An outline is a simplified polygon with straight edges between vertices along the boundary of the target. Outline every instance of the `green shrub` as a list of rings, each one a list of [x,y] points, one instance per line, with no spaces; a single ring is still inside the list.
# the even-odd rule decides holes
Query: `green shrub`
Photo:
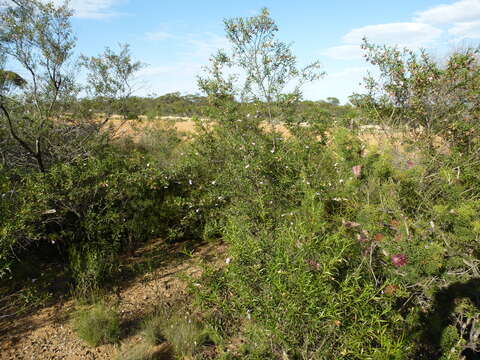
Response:
[[[88,244],[74,245],[69,248],[69,267],[76,284],[76,294],[82,298],[94,293],[98,286],[105,282],[107,276],[113,273],[118,265],[117,254],[106,246],[100,246],[96,244]]]
[[[368,93],[358,104],[365,111],[368,118],[384,123],[388,120],[388,125],[407,125],[409,132],[416,131],[418,135],[426,141],[426,145],[433,147],[438,140],[434,135],[438,135],[448,142],[449,146],[464,152],[474,152],[478,145],[480,130],[478,123],[480,96],[480,75],[479,48],[470,47],[453,53],[442,63],[436,60],[424,50],[417,52],[407,49],[392,48],[387,46],[376,46],[365,40],[363,44],[366,60],[377,67],[380,73],[378,80],[370,76],[366,82]]]
[[[419,145],[414,162],[407,156],[392,156],[392,152],[362,151],[367,146],[347,129],[331,129],[328,141],[320,142],[313,136],[282,138],[272,152],[272,137],[280,135],[263,132],[257,122],[243,119],[222,123],[211,131],[199,136],[185,162],[194,179],[190,196],[193,207],[200,207],[208,233],[216,232],[228,245],[229,264],[223,269],[210,269],[205,272],[201,287],[192,287],[204,309],[216,309],[216,314],[211,320],[226,339],[245,336],[248,345],[238,350],[238,358],[280,358],[284,355],[295,358],[406,358],[448,350],[439,342],[424,351],[417,339],[428,324],[419,318],[434,302],[435,294],[441,289],[473,278],[478,261],[478,203],[470,197],[479,191],[474,168],[478,169],[479,163],[464,155],[422,153]],[[457,312],[453,310],[446,322],[451,324]]]
[[[102,303],[99,303],[92,306],[78,310],[73,316],[72,321],[72,327],[79,337],[91,346],[95,347],[102,344],[115,343],[119,340],[120,332],[119,319],[116,310]]]
[[[123,154],[113,149],[88,160],[75,163],[55,166],[44,174],[29,174],[22,177],[20,183],[11,175],[9,184],[13,190],[5,193],[4,214],[0,220],[0,270],[4,275],[10,269],[15,277],[13,264],[33,251],[38,252],[40,248],[49,257],[56,253],[70,262],[70,268],[77,284],[91,286],[101,283],[115,267],[115,256],[121,250],[130,248],[165,231],[166,226],[162,219],[166,218],[162,205],[172,191],[169,187],[169,177],[146,156],[137,152]],[[175,208],[169,207],[173,213]]]

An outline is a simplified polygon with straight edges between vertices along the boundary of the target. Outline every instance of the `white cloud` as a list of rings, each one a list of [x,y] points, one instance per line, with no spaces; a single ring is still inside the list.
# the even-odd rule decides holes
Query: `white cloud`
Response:
[[[129,0],[70,0],[70,7],[75,11],[74,17],[93,19],[102,19],[107,18],[121,14],[113,10],[115,6],[124,3]],[[56,5],[60,5],[64,3],[64,0],[52,0]]]
[[[339,79],[345,79],[358,78],[362,78],[366,75],[369,70],[372,70],[372,68],[367,66],[358,66],[356,67],[350,67],[338,72],[333,73],[329,76],[330,78]]]
[[[182,61],[176,64],[152,66],[141,70],[138,75],[138,79],[145,85],[139,92],[139,95],[145,95],[153,93],[158,94],[162,94],[174,92],[189,93],[191,94],[199,91],[196,85],[197,75],[199,75],[201,71],[201,64],[194,62],[184,62]]]
[[[324,51],[323,54],[335,59],[348,60],[353,60],[361,58],[362,51],[360,47],[362,40],[365,36],[371,42],[377,44],[393,45],[411,48],[427,47],[440,37],[443,31],[431,25],[411,22],[404,22],[402,23],[391,23],[366,26],[354,29],[349,32],[342,37],[343,45],[332,47]]]
[[[371,68],[366,66],[358,66],[356,67],[349,67],[339,71],[331,72],[327,70],[327,74],[325,78],[315,83],[307,84],[304,88],[304,96],[305,98],[314,100],[325,99],[332,96],[337,97],[342,103],[346,103],[348,101],[348,97],[354,93],[360,93],[365,91],[362,85],[364,77]]]
[[[322,52],[322,55],[325,55],[334,59],[343,60],[360,59],[362,56],[362,51],[359,45],[342,45],[328,48],[328,49]]]
[[[209,57],[220,49],[226,49],[230,46],[228,41],[225,36],[220,36],[216,34],[207,32],[202,34],[190,34],[186,36],[185,43],[186,47],[189,49],[187,55],[199,58],[204,60],[209,58]]]
[[[178,61],[173,63],[163,64],[160,63],[149,66],[141,70],[138,77],[143,83],[148,84],[141,92],[143,94],[153,93],[161,94],[179,91],[183,93],[195,93],[199,91],[197,87],[197,76],[201,74],[203,66],[207,65],[209,57],[221,48],[228,48],[229,43],[225,37],[212,33],[207,32],[205,33],[200,33],[180,35],[173,35],[167,32],[168,36],[161,34],[159,38],[175,37],[175,46],[178,47],[175,51],[178,56]],[[153,38],[156,33],[151,33]]]
[[[467,22],[454,24],[454,26],[448,30],[448,33],[453,35],[461,39],[480,39],[480,21],[473,22]]]
[[[480,0],[463,0],[450,4],[445,4],[437,6],[421,12],[416,13],[415,21],[422,23],[435,24],[438,25],[474,21],[480,19]]]
[[[155,32],[149,32],[145,33],[145,37],[149,40],[155,41],[159,41],[167,39],[172,38],[175,36],[165,31],[157,31]]]
[[[177,70],[177,66],[160,65],[156,65],[158,66],[147,66],[143,68],[138,72],[138,76],[141,77],[152,77],[170,73],[173,71]]]
[[[371,25],[355,29],[346,34],[342,39],[344,43],[351,44],[360,44],[364,36],[370,41],[377,44],[384,44],[404,46],[414,48],[429,45],[440,36],[443,31],[428,24],[408,22],[403,23],[392,23],[376,25]]]

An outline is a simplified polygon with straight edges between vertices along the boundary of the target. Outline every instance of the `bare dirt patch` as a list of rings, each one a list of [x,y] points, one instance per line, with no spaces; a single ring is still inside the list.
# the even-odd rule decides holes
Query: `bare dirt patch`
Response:
[[[172,304],[179,301],[188,301],[185,277],[195,277],[200,276],[202,269],[201,263],[208,262],[223,263],[222,255],[225,249],[225,245],[213,244],[202,244],[189,251],[187,256],[183,244],[169,245],[168,251],[161,239],[151,242],[138,250],[132,255],[123,259],[124,266],[141,267],[144,263],[154,261],[157,266],[155,269],[124,281],[122,287],[109,296],[111,301],[117,305],[120,314],[122,327],[122,345],[129,345],[139,343],[143,340],[137,333],[142,320],[159,304]],[[4,332],[0,338],[0,359],[113,359],[119,353],[120,345],[103,345],[96,348],[91,348],[75,335],[69,323],[70,314],[75,310],[75,303],[73,299],[68,299],[42,309],[30,315],[10,320],[11,331]],[[153,350],[165,356],[169,353],[168,348],[164,344]],[[158,248],[169,252],[166,254],[159,254]],[[162,259],[154,259],[155,255]]]

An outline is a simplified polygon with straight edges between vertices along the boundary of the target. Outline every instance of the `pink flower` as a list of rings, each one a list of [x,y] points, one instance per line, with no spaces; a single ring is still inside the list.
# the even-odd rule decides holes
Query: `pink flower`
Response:
[[[313,260],[308,260],[307,263],[312,269],[319,270],[321,266],[319,263]]]
[[[357,165],[352,167],[352,171],[355,177],[359,178],[361,176],[362,166],[363,165]]]
[[[402,254],[396,254],[392,256],[391,259],[392,262],[395,267],[401,267],[407,264],[407,259],[406,255]]]

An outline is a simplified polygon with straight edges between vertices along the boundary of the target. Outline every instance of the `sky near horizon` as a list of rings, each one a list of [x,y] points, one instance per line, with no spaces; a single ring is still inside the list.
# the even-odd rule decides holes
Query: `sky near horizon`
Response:
[[[228,43],[224,36],[223,19],[233,17],[243,17],[256,15],[262,7],[267,7],[279,28],[278,39],[291,43],[299,64],[306,64],[318,59],[327,74],[325,78],[304,88],[304,94],[307,99],[318,100],[333,96],[344,102],[354,91],[361,91],[360,83],[368,68],[361,55],[359,45],[363,36],[367,36],[374,43],[404,46],[416,49],[424,47],[440,59],[455,48],[480,45],[480,0],[407,0],[401,1],[367,0],[360,1],[350,0],[329,1],[313,0],[286,1],[280,0],[246,0],[240,1],[196,0],[71,0],[70,5],[75,11],[73,26],[78,38],[77,53],[90,56],[99,54],[107,46],[118,50],[117,43],[130,43],[134,58],[148,64],[139,75],[140,88],[137,95],[155,94],[160,95],[171,92],[198,93],[196,78],[202,71],[202,66],[208,65],[208,57],[220,48],[228,48]]]

